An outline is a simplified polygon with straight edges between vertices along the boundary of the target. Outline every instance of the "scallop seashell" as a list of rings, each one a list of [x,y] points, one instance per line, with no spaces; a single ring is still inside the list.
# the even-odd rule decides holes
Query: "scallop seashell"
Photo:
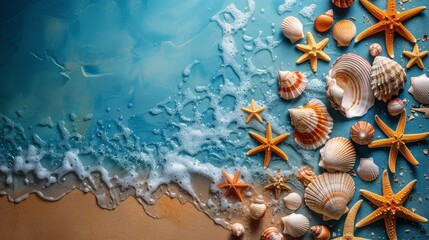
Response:
[[[301,95],[304,91],[307,85],[307,78],[300,72],[283,71],[279,71],[278,77],[279,83],[278,92],[280,96],[284,99],[288,100],[293,99]]]
[[[294,139],[298,145],[305,149],[315,149],[321,146],[329,139],[329,135],[333,126],[333,119],[329,114],[325,105],[319,99],[314,99],[309,102],[303,107],[301,106],[294,109],[288,109],[291,118],[291,122],[294,127]]]
[[[269,227],[262,232],[260,240],[285,240],[285,239],[281,232],[275,227]]]
[[[304,198],[306,205],[312,210],[323,215],[323,219],[324,221],[333,219],[338,220],[344,213],[348,212],[347,204],[353,197],[355,190],[355,183],[351,176],[345,173],[325,173],[320,175],[313,181],[309,184],[305,191]]]
[[[347,8],[351,6],[354,2],[356,0],[332,0],[332,3],[338,7],[341,8]]]
[[[295,175],[296,179],[302,182],[304,186],[308,186],[315,178],[316,180],[316,176],[312,169],[308,167],[304,166],[302,167],[301,167]]]
[[[326,78],[327,83],[326,92],[327,98],[330,102],[332,107],[337,110],[341,111],[342,114],[348,118],[363,116],[374,104],[375,98],[372,93],[370,76],[371,70],[371,66],[369,62],[357,54],[352,53],[348,53],[339,57],[332,66]]]
[[[412,77],[411,80],[411,86],[408,91],[410,92],[417,101],[423,104],[429,104],[429,78],[425,75],[427,74],[423,74],[421,75],[416,77]]]
[[[320,159],[319,166],[323,168],[329,172],[334,172],[338,171],[343,172],[348,172],[353,169],[356,159],[356,152],[354,147],[352,143],[348,139],[341,137],[335,137],[337,138],[330,139],[320,151]]]
[[[310,230],[312,233],[314,240],[329,240],[330,238],[330,231],[326,226],[322,225],[318,225],[310,227]]]
[[[340,47],[345,46],[349,46],[349,45],[351,41],[356,35],[356,27],[354,23],[352,21],[348,20],[340,20],[334,25],[332,34],[334,39],[337,41],[337,46]]]
[[[350,136],[352,140],[356,143],[360,145],[366,145],[373,141],[374,134],[375,136],[375,131],[373,127],[370,123],[364,121],[361,121],[357,122],[351,127],[350,132]]]
[[[393,60],[386,57],[381,56],[377,56],[374,61],[371,70],[371,87],[373,91],[376,98],[385,102],[395,95],[398,95],[399,90],[404,87],[404,82],[406,79],[406,74],[402,66]]]
[[[334,17],[332,8],[323,14],[317,17],[314,22],[314,28],[319,32],[324,32],[328,31],[331,27],[333,25],[334,21],[333,17]]]
[[[357,173],[360,178],[365,181],[370,182],[371,182],[377,179],[379,175],[379,167],[373,162],[373,158],[361,158],[360,161],[360,163],[357,169]]]
[[[239,223],[235,223],[231,225],[230,228],[233,236],[237,237],[241,237],[244,233],[245,230],[243,225]]]
[[[389,100],[387,104],[387,109],[388,113],[392,116],[396,116],[400,114],[405,107],[404,102],[399,98],[395,98],[390,100]]]
[[[284,226],[283,233],[291,236],[295,238],[303,236],[309,228],[309,219],[303,215],[301,214],[299,214],[293,213],[289,215],[282,218],[281,219],[282,221]]]
[[[290,40],[292,44],[301,39],[304,37],[303,30],[303,25],[299,19],[293,16],[288,16],[283,20],[282,25],[282,31],[285,37],[286,37]]]
[[[253,201],[249,208],[249,212],[252,219],[258,220],[262,218],[265,215],[267,207],[266,206],[262,195],[258,195]]]
[[[374,43],[370,45],[369,50],[370,55],[374,57],[378,56],[382,53],[382,49],[381,45],[377,43]]]
[[[289,209],[294,211],[298,209],[301,205],[302,201],[302,199],[300,195],[294,192],[291,192],[293,193],[289,193],[286,197],[283,198],[284,205]]]

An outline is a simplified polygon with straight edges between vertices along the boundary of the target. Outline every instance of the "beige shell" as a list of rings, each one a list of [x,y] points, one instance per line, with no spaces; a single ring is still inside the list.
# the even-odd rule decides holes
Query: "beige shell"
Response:
[[[301,214],[300,214],[293,213],[289,215],[282,218],[281,219],[283,223],[284,229],[283,228],[283,233],[291,236],[295,238],[297,237],[301,237],[302,236],[308,231],[310,223],[308,218]]]
[[[332,34],[334,39],[337,41],[337,45],[338,47],[349,46],[349,45],[351,41],[356,35],[356,27],[354,23],[352,21],[348,20],[340,20],[334,25]]]
[[[245,230],[243,225],[239,223],[235,223],[231,225],[230,226],[231,232],[233,236],[237,237],[241,237],[244,233]]]
[[[294,192],[290,193],[286,196],[283,199],[284,205],[289,209],[294,211],[298,209],[301,206],[302,200],[301,196],[297,193]]]
[[[416,77],[412,77],[411,80],[411,86],[408,91],[409,91],[417,101],[423,104],[429,104],[429,78],[425,75],[427,74],[423,74],[421,75]]]
[[[302,182],[304,186],[308,186],[315,178],[316,180],[316,176],[312,169],[306,166],[304,166],[300,168],[295,175],[296,179]]]
[[[390,100],[389,100],[387,104],[387,109],[388,113],[392,116],[396,116],[400,114],[405,107],[405,105],[403,101],[399,98],[394,98]]]
[[[377,56],[374,61],[371,70],[371,87],[373,91],[376,98],[385,102],[386,102],[394,96],[398,94],[400,89],[404,88],[404,83],[406,79],[406,74],[402,66],[393,60],[386,57],[381,56]]]
[[[365,181],[370,182],[371,182],[377,179],[379,175],[379,167],[374,163],[373,158],[361,158],[360,161],[360,163],[357,169],[357,173],[360,178]]]
[[[348,172],[353,169],[356,159],[356,152],[354,147],[352,143],[348,139],[341,137],[335,137],[337,138],[330,139],[320,151],[320,159],[319,166],[323,168],[329,172],[334,172],[338,171],[343,172]]]
[[[284,99],[289,100],[293,99],[301,95],[304,91],[307,85],[307,78],[300,72],[282,71],[280,70],[278,74],[278,79],[279,83],[278,92],[280,96]]]
[[[341,8],[347,8],[351,6],[354,2],[356,0],[332,0],[332,3],[338,7]]]
[[[361,121],[357,122],[351,127],[350,132],[350,136],[352,140],[356,143],[360,145],[366,145],[373,141],[374,134],[375,136],[375,131],[373,127],[370,123],[364,121]]]
[[[353,197],[355,190],[355,183],[351,176],[345,173],[325,173],[320,175],[313,181],[309,184],[305,191],[304,198],[306,205],[312,210],[323,215],[323,221],[334,219],[339,220],[343,214],[348,212],[347,204]]]
[[[263,196],[262,195],[258,195],[253,201],[249,208],[249,213],[252,219],[258,220],[264,217],[267,208],[264,202]]]
[[[321,146],[329,139],[329,135],[333,126],[333,120],[331,116],[330,116],[324,103],[317,99],[313,99],[308,102],[304,107],[301,106],[293,109],[289,109],[288,111],[291,118],[291,123],[294,127],[294,139],[296,143],[300,146],[305,149],[315,149]]]
[[[314,22],[314,28],[319,32],[324,32],[328,31],[331,27],[333,25],[334,21],[333,17],[334,17],[332,8],[323,14],[317,17]]]
[[[382,48],[380,44],[376,43],[372,43],[369,48],[369,52],[371,56],[375,57],[380,55],[382,52]]]
[[[285,239],[281,232],[275,227],[269,227],[262,232],[260,240],[285,240]]]
[[[293,16],[288,16],[283,20],[282,25],[282,31],[285,37],[286,37],[290,40],[292,44],[301,39],[304,37],[303,30],[303,25],[299,19]]]
[[[329,240],[330,238],[330,231],[326,226],[322,225],[318,225],[310,227],[310,230],[312,233],[314,240]]]
[[[370,63],[365,59],[358,55],[353,53],[348,53],[339,57],[332,66],[326,78],[327,83],[326,92],[327,99],[330,101],[332,107],[337,110],[341,111],[342,114],[348,118],[359,117],[363,116],[374,105],[375,99],[372,92],[370,79],[371,67]]]

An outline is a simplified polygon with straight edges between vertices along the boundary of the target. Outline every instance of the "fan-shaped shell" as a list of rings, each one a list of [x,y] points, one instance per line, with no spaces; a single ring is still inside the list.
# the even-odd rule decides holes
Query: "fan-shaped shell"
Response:
[[[417,101],[423,104],[429,104],[429,78],[425,75],[427,74],[423,74],[421,75],[416,77],[412,77],[411,80],[411,86],[408,91],[412,94]]]
[[[303,30],[303,25],[299,19],[293,16],[288,16],[283,20],[282,25],[282,31],[285,37],[286,37],[290,40],[292,44],[301,39],[304,37]]]
[[[327,82],[326,95],[333,108],[342,112],[342,114],[348,118],[363,116],[374,104],[375,100],[371,90],[371,78],[370,80],[371,67],[370,63],[359,55],[352,53],[348,53],[339,57],[332,66],[326,78]]]
[[[301,95],[304,91],[307,85],[307,78],[300,72],[283,71],[279,71],[278,76],[279,83],[278,92],[280,96],[284,99],[288,100],[293,99]]]
[[[262,195],[258,195],[253,201],[249,208],[251,218],[258,220],[262,218],[265,215],[267,207],[266,206]]]
[[[302,200],[301,196],[297,193],[294,192],[290,193],[285,197],[283,199],[284,205],[289,209],[294,211],[298,209],[301,206]]]
[[[356,0],[332,0],[332,3],[338,7],[341,8],[347,8],[351,6],[354,2]]]
[[[261,236],[260,240],[285,240],[284,236],[282,234],[277,228],[273,227],[267,227],[269,228],[265,229],[261,235]]]
[[[239,237],[243,235],[245,230],[243,225],[239,223],[235,223],[230,226],[230,227],[232,235],[236,236],[234,237]]]
[[[373,91],[376,98],[385,102],[395,95],[398,95],[399,90],[404,87],[404,82],[406,79],[406,74],[402,66],[393,60],[386,57],[381,56],[377,56],[375,59],[371,69],[371,87]]]
[[[377,179],[379,175],[379,167],[373,162],[373,158],[361,158],[360,161],[360,163],[357,169],[357,173],[360,178],[365,181],[371,182]]]
[[[300,214],[293,213],[289,215],[282,218],[281,219],[283,223],[284,226],[283,233],[291,236],[297,238],[295,237],[300,237],[304,235],[309,228],[309,223],[310,225],[308,218],[301,214]]]
[[[370,123],[364,121],[361,121],[357,122],[351,127],[350,132],[350,136],[352,140],[356,143],[360,145],[366,145],[373,141],[374,134],[375,136],[375,131],[373,127]]]
[[[325,105],[319,99],[314,99],[309,102],[303,107],[301,106],[294,109],[288,109],[291,118],[291,122],[294,127],[294,139],[298,145],[305,149],[315,149],[321,146],[329,139],[329,135],[333,126],[333,119],[329,114]]]
[[[404,103],[401,99],[397,98],[396,98],[389,100],[387,104],[387,109],[388,113],[392,116],[396,116],[400,114],[405,107]]]
[[[328,31],[331,27],[333,25],[334,21],[333,17],[334,17],[332,8],[323,14],[317,17],[314,22],[314,28],[319,32],[324,32]]]
[[[323,215],[323,220],[329,220],[333,219],[338,220],[344,213],[348,212],[347,204],[353,197],[355,190],[355,184],[353,179],[346,173],[325,173],[320,175],[313,181],[309,184],[305,191],[304,198],[306,205],[312,210]]]
[[[341,172],[346,172],[350,171],[353,167],[355,163],[356,159],[356,152],[354,147],[352,143],[348,139],[341,137],[335,137],[337,138],[330,139],[320,151],[320,159],[319,166],[330,172],[340,171]]]
[[[349,46],[351,40],[355,37],[356,33],[356,27],[354,23],[352,21],[348,20],[339,20],[334,26],[332,34],[334,39],[337,41],[337,46],[340,47],[345,46]]]
[[[315,178],[316,180],[316,176],[312,169],[306,166],[304,166],[300,168],[295,175],[296,179],[302,182],[304,186],[308,186]]]
[[[371,56],[375,57],[380,55],[382,52],[382,48],[380,44],[376,43],[372,43],[369,48],[369,52]]]
[[[312,232],[314,240],[329,240],[330,238],[330,231],[326,226],[322,225],[318,225],[310,227],[310,231]]]

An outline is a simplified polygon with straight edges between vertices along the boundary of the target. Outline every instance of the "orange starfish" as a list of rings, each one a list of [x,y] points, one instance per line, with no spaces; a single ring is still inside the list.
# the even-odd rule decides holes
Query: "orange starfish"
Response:
[[[317,43],[316,43],[314,38],[311,32],[307,32],[307,45],[299,44],[296,45],[296,48],[302,52],[303,52],[303,55],[297,59],[296,64],[300,64],[306,61],[310,61],[310,65],[313,72],[317,72],[318,59],[320,59],[328,62],[330,61],[330,57],[323,51],[323,49],[327,44],[330,38],[326,38],[321,41]]]
[[[376,114],[375,119],[377,124],[380,128],[389,138],[373,141],[367,146],[371,148],[384,147],[391,147],[389,155],[389,168],[392,173],[395,173],[395,168],[398,151],[402,153],[402,154],[408,161],[414,165],[418,165],[419,163],[412,154],[406,145],[408,143],[419,141],[429,137],[429,132],[422,133],[416,134],[404,134],[405,126],[405,122],[406,112],[404,109],[401,114],[399,122],[397,127],[396,132],[389,128]]]
[[[358,212],[363,200],[358,200],[353,206],[348,213],[344,224],[343,235],[340,237],[335,238],[332,240],[367,240],[364,238],[354,236],[354,225],[357,213]]]
[[[363,39],[378,32],[385,31],[385,37],[386,49],[388,54],[392,59],[394,56],[394,36],[396,31],[398,33],[410,42],[415,43],[416,41],[415,37],[406,29],[402,22],[407,20],[413,17],[421,12],[427,8],[423,6],[418,7],[399,13],[396,9],[396,0],[387,0],[387,6],[385,11],[381,10],[367,0],[360,0],[361,4],[376,18],[380,21],[379,22],[363,31],[355,38],[355,42],[358,42]]]
[[[256,100],[252,99],[249,107],[242,107],[241,110],[248,114],[248,117],[246,119],[246,124],[250,122],[254,118],[261,123],[262,123],[262,118],[260,115],[265,109],[265,107],[256,107],[255,101]]]
[[[375,222],[381,219],[384,219],[386,232],[390,240],[397,239],[396,230],[396,218],[399,217],[408,220],[418,222],[427,222],[427,219],[409,210],[403,206],[404,202],[407,200],[417,181],[418,180],[413,180],[400,191],[394,195],[388,176],[387,170],[384,170],[382,177],[382,184],[383,196],[361,189],[359,193],[378,208],[369,215],[357,223],[355,227],[360,228]]]
[[[228,188],[227,192],[223,195],[226,197],[228,197],[233,193],[237,196],[240,201],[243,201],[243,198],[241,194],[241,190],[247,188],[249,185],[247,183],[243,182],[238,182],[239,176],[240,178],[240,170],[238,170],[234,176],[234,178],[231,178],[231,177],[226,171],[222,170],[222,174],[223,174],[227,181],[227,182],[220,184],[217,185],[218,188]]]
[[[415,64],[417,64],[418,67],[422,69],[424,68],[423,58],[428,55],[429,51],[422,51],[421,53],[417,44],[415,44],[413,48],[412,52],[408,51],[403,51],[403,54],[409,58],[411,58],[410,59],[406,66],[407,69],[414,65]]]
[[[265,138],[256,133],[252,132],[249,132],[249,135],[255,139],[255,140],[261,144],[261,145],[258,146],[248,151],[247,154],[249,156],[260,152],[265,151],[264,164],[264,168],[265,170],[268,166],[270,162],[271,155],[272,151],[281,157],[286,160],[288,160],[288,156],[279,148],[276,145],[291,135],[289,133],[285,133],[273,139],[272,136],[272,131],[271,126],[269,122],[267,122],[266,125],[266,136]]]

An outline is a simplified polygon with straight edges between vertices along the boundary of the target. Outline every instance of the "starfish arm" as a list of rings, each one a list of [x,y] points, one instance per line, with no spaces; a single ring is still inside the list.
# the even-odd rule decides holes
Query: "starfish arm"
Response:
[[[416,222],[425,222],[429,221],[425,218],[403,207],[401,207],[399,212],[398,210],[397,213],[398,217],[408,220]]]
[[[388,214],[387,215],[384,220],[386,233],[389,239],[394,240],[392,239],[397,239],[396,228],[396,216]]]
[[[423,132],[425,133],[413,134],[407,134],[403,136],[403,141],[406,143],[408,143],[420,141],[428,137],[429,137],[429,132]]]
[[[267,178],[268,178],[270,182],[275,182],[276,180],[276,178],[271,175],[272,174],[267,173],[265,174]]]
[[[233,187],[231,185],[230,188],[225,192],[224,197],[227,198],[231,196],[231,195],[234,191]]]
[[[269,122],[267,122],[266,125],[266,139],[267,143],[271,143],[272,139],[272,130],[271,126]]]
[[[271,156],[271,149],[266,149],[265,154],[263,166],[265,170],[267,168],[270,162]]]
[[[252,110],[248,108],[244,107],[243,107],[240,109],[244,112],[249,114],[252,113]]]
[[[234,176],[233,180],[232,181],[233,183],[237,183],[240,176],[240,170],[238,170]]]
[[[389,198],[394,196],[394,195],[390,182],[387,170],[384,170],[382,176],[382,188],[383,196]]]
[[[356,43],[365,38],[373,34],[380,32],[384,30],[384,26],[380,23],[382,22],[379,22],[377,23],[363,31],[355,38],[355,41]]]
[[[281,190],[282,189],[283,189],[287,191],[291,190],[291,189],[288,185],[284,183],[280,183]]]
[[[280,197],[281,193],[281,189],[279,188],[275,188],[275,198],[278,199]]]
[[[250,122],[253,118],[255,115],[253,114],[249,114],[245,121],[246,123],[246,124]]]
[[[253,155],[255,154],[266,150],[267,149],[267,145],[260,145],[250,150],[246,153],[249,156]]]
[[[359,221],[356,225],[357,228],[360,228],[366,226],[375,222],[381,219],[385,216],[385,213],[379,208],[378,208],[366,217]]]
[[[312,32],[307,32],[307,44],[310,46],[315,46],[316,44],[316,43],[312,34],[310,33]]]
[[[221,183],[223,184],[218,184],[217,187],[220,188],[225,188],[230,186],[230,183]]]
[[[402,110],[398,124],[396,130],[396,135],[398,135],[398,136],[403,134],[405,129],[406,119],[406,110]]]
[[[267,140],[265,138],[258,134],[253,132],[249,132],[249,135],[252,137],[258,142],[262,144],[266,144]]]
[[[414,53],[409,51],[403,51],[403,54],[409,58],[413,58],[414,57]]]
[[[416,63],[417,59],[418,58],[413,57],[411,58],[410,59],[407,64],[406,67],[408,69],[413,66],[413,65],[417,63],[418,66],[419,64],[417,61]]]
[[[243,202],[243,197],[240,191],[235,189],[235,191],[234,191],[236,195],[241,202]]]
[[[409,183],[395,195],[395,199],[397,202],[398,200],[397,205],[402,205],[408,198],[413,189],[417,182],[417,180],[414,180]]]
[[[385,12],[378,8],[373,4],[367,0],[360,0],[361,4],[375,17],[379,20],[382,20],[385,15]]]
[[[307,52],[311,51],[311,47],[307,45],[299,44],[298,45],[297,43],[296,48],[302,52]]]
[[[391,58],[394,58],[394,40],[395,30],[396,28],[385,27],[385,37],[386,51]]]
[[[424,6],[420,6],[400,13],[397,15],[397,18],[401,21],[405,21],[413,17],[426,9],[426,7]]]
[[[356,202],[350,210],[348,214],[347,215],[344,225],[343,236],[346,235],[353,235],[354,233],[354,228],[356,216],[363,201],[364,200],[360,200]]]
[[[273,152],[274,152],[278,155],[285,160],[288,160],[288,156],[279,148],[277,146],[273,146],[271,147]]]
[[[258,122],[262,123],[263,120],[259,113],[255,113],[254,116],[257,120]]]
[[[385,200],[384,197],[374,193],[368,191],[363,189],[361,189],[360,192],[361,195],[367,199],[372,203],[378,207],[383,206],[381,205],[385,204]]]
[[[377,114],[375,117],[375,120],[377,124],[380,128],[387,136],[391,137],[391,138],[395,136],[395,132],[382,121],[378,116]]]
[[[424,68],[424,64],[421,58],[416,58],[416,61],[415,62],[419,68],[423,69]]]
[[[411,42],[414,43],[416,42],[416,40],[412,33],[408,30],[406,28],[402,23],[398,23],[398,25],[395,25],[395,31],[397,32],[406,39]]]
[[[412,154],[408,148],[405,144],[401,144],[399,148],[399,150],[406,159],[412,164],[416,166],[420,164],[419,163]]]
[[[326,46],[329,41],[329,38],[326,38],[320,41],[320,42],[316,44],[316,48],[320,50],[320,51]]]
[[[275,188],[275,183],[271,183],[267,185],[263,188],[266,190],[270,190],[269,189]]]
[[[308,53],[304,53],[303,55],[296,60],[296,64],[300,64],[308,60],[309,59],[309,55]]]
[[[325,61],[330,62],[331,60],[329,56],[324,52],[323,51],[319,51],[317,55],[317,57]]]
[[[395,143],[391,148],[389,154],[389,158],[388,162],[389,170],[393,173],[395,173],[397,156],[398,154],[398,143]]]
[[[392,138],[387,138],[385,139],[384,139],[373,141],[367,146],[370,148],[387,147],[393,146],[392,145],[394,141],[394,139]]]
[[[314,57],[310,58],[310,65],[313,72],[317,72],[317,70],[318,62],[317,57]]]
[[[272,140],[272,144],[275,145],[279,144],[281,142],[290,136],[290,134],[288,133],[283,133],[285,134],[280,135],[273,139]]]
[[[231,184],[232,180],[230,176],[226,171],[222,170],[222,173],[226,179],[229,184],[230,182]]]
[[[244,182],[238,182],[234,183],[235,188],[241,189],[245,189],[245,188],[249,187],[249,184],[248,184]]]
[[[358,237],[354,237],[353,240],[369,240],[369,239]]]

